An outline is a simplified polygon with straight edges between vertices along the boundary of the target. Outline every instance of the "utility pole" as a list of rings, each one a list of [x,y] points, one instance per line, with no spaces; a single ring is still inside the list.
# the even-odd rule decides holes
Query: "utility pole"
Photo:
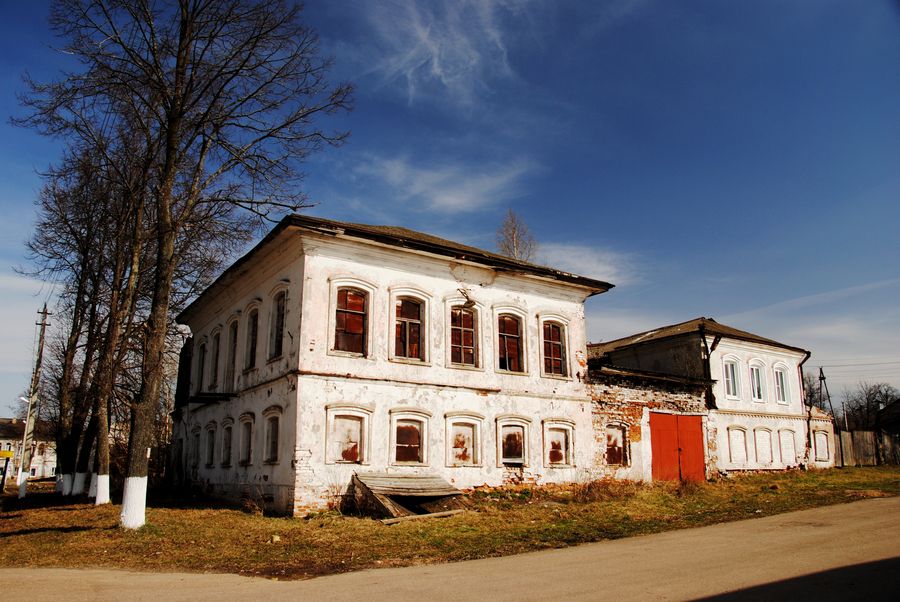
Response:
[[[34,439],[36,399],[40,380],[46,327],[48,326],[47,319],[50,314],[45,303],[42,310],[37,313],[41,316],[41,321],[37,323],[40,327],[36,362],[29,391],[28,408],[26,415],[23,442],[22,457],[18,472],[19,498],[24,498],[26,494],[26,486],[32,462],[32,447]]]
[[[819,389],[820,405],[821,403],[823,385],[826,394],[830,410],[834,417],[834,409],[828,389],[825,375],[822,367],[819,368]],[[841,462],[842,466],[846,466],[846,459],[844,454],[843,437],[843,433],[839,430],[837,434],[841,457]],[[848,432],[847,425],[846,408],[842,407],[845,426],[844,432]]]

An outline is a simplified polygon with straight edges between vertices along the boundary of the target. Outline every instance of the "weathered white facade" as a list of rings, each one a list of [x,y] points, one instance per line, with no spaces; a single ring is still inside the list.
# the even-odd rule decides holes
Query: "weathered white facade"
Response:
[[[215,283],[179,317],[193,333],[189,391],[176,411],[175,461],[186,480],[217,494],[263,500],[276,511],[296,512],[325,506],[343,492],[355,471],[438,474],[460,488],[527,480],[539,483],[574,481],[591,473],[594,457],[591,399],[583,382],[587,375],[583,300],[609,288],[609,284],[517,262],[402,229],[357,226],[292,215]]]

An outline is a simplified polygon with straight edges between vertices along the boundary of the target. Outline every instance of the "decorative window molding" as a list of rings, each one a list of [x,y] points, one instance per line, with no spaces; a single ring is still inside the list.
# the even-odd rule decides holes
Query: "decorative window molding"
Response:
[[[494,324],[496,331],[495,339],[497,359],[495,365],[497,371],[502,373],[523,375],[528,373],[527,356],[526,313],[519,308],[507,306],[496,306],[494,310]]]
[[[785,364],[779,363],[774,366],[773,373],[773,378],[775,394],[775,399],[778,404],[789,405],[791,399],[790,388],[790,379],[788,378],[789,370]]]
[[[821,430],[813,430],[813,444],[815,457],[815,461],[820,462],[828,461],[830,458],[830,451],[828,441],[828,435],[827,431]]]
[[[390,410],[391,426],[391,438],[390,442],[391,456],[391,465],[428,465],[428,426],[431,413],[419,408],[401,407]]]
[[[373,335],[372,309],[377,288],[366,281],[353,277],[343,276],[330,279],[329,343],[328,354],[356,357],[369,357],[372,351],[370,347]]]
[[[232,460],[233,430],[234,421],[230,418],[227,418],[222,421],[222,439],[221,464],[223,467],[227,467],[231,466]]]
[[[265,455],[264,462],[268,464],[274,464],[278,462],[279,458],[279,443],[281,412],[266,415],[265,420]]]
[[[607,466],[629,466],[631,460],[629,430],[628,425],[621,423],[612,422],[607,424],[605,428],[606,436],[606,447],[605,458]]]
[[[471,299],[455,294],[444,299],[445,315],[445,364],[449,367],[460,369],[483,370],[482,348],[483,344],[482,316],[484,315],[484,306]]]
[[[207,467],[213,467],[215,462],[215,443],[217,428],[215,421],[212,421],[205,426],[206,435],[206,446],[205,463]]]
[[[269,331],[268,342],[267,361],[274,361],[280,359],[283,355],[285,324],[287,310],[288,294],[288,290],[286,285],[283,284],[276,287],[270,296],[271,300],[271,308],[269,314]]]
[[[782,464],[786,466],[798,465],[796,450],[796,435],[794,431],[789,429],[783,429],[778,432],[780,456]]]
[[[575,422],[568,419],[557,418],[543,420],[544,466],[552,468],[570,468],[574,466],[574,440]]]
[[[445,414],[447,450],[446,465],[450,467],[478,467],[483,465],[482,448],[483,416],[477,413],[453,412]]]
[[[767,428],[756,428],[754,431],[754,444],[756,455],[756,462],[759,464],[771,464],[773,460],[772,431]]]
[[[751,392],[751,399],[755,402],[764,403],[766,399],[765,365],[761,360],[755,359],[749,363],[750,386]]]
[[[429,337],[431,309],[431,298],[425,291],[409,286],[389,288],[389,322],[392,343],[389,350],[389,358],[393,361],[427,364],[430,362]]]
[[[570,373],[569,360],[568,321],[562,316],[551,314],[540,314],[539,322],[541,337],[541,373],[543,377],[561,378],[568,379]]]
[[[510,414],[506,414],[496,417],[497,466],[511,465],[527,467],[529,463],[530,451],[530,435],[531,419],[525,416]]]
[[[343,403],[326,405],[326,427],[327,431],[325,456],[327,464],[354,464],[367,465],[369,460],[370,423],[373,410],[369,407],[361,404]]]
[[[740,427],[730,426],[727,430],[729,457],[730,463],[734,465],[746,465],[747,461],[747,452],[746,429]]]
[[[740,399],[740,390],[741,392],[740,380],[739,359],[733,356],[727,356],[723,358],[723,378],[725,386],[726,397],[730,399]]]
[[[240,445],[239,464],[243,466],[252,465],[253,446],[253,440],[255,417],[253,413],[248,412],[243,414],[239,417],[240,429]]]

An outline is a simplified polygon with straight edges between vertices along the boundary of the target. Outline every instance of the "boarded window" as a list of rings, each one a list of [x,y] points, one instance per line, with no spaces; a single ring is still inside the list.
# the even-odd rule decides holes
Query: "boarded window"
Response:
[[[396,421],[395,461],[400,462],[411,462],[420,463],[423,461],[422,448],[422,437],[423,425],[421,421],[404,419]]]
[[[278,458],[279,432],[279,425],[280,421],[278,416],[269,416],[266,421],[266,456],[265,461],[270,462],[277,462]]]
[[[501,459],[502,463],[519,464],[524,463],[524,455],[525,427],[521,425],[503,425],[501,428]]]
[[[787,430],[782,430],[779,434],[781,456],[781,460],[784,465],[788,466],[797,464],[795,441],[795,435],[793,431]]]
[[[228,467],[231,463],[232,432],[232,426],[228,425],[223,428],[222,457],[222,464]]]
[[[477,463],[476,451],[475,447],[476,443],[476,427],[474,423],[452,423],[450,436],[452,445],[451,452],[451,463],[455,465],[473,465]]]
[[[728,429],[729,447],[729,455],[731,464],[738,464],[742,465],[746,463],[747,458],[746,449],[746,436],[745,431],[738,429]]]
[[[477,356],[475,312],[462,306],[458,306],[451,309],[451,363],[473,366],[477,365]]]
[[[357,416],[347,415],[336,415],[332,422],[332,428],[329,460],[333,462],[358,463],[363,462],[363,419]]]
[[[570,464],[569,430],[565,428],[552,427],[547,429],[547,461],[549,465],[566,465]]]
[[[241,447],[240,462],[243,464],[248,464],[251,462],[252,446],[252,430],[253,424],[250,420],[241,422]]]
[[[626,434],[625,428],[620,426],[608,426],[606,429],[606,459],[607,465],[617,466],[622,465],[627,465]]]
[[[545,322],[543,326],[543,342],[544,364],[544,373],[549,374],[563,376],[567,376],[567,369],[565,357],[564,328],[561,324],[554,322]]]
[[[367,305],[367,293],[356,289],[344,288],[338,290],[338,296],[336,312],[335,341],[334,346],[335,350],[345,351],[364,355],[366,351]]]
[[[398,299],[396,303],[395,350],[395,356],[413,359],[424,359],[422,342],[423,334],[423,303],[410,299]]]
[[[771,431],[760,429],[754,432],[757,461],[760,464],[770,464],[772,461],[772,450]]]
[[[522,372],[522,352],[521,329],[521,320],[517,317],[509,314],[499,316],[498,321],[498,366],[500,370],[505,370],[513,372]]]
[[[817,431],[814,433],[815,461],[827,461],[829,457],[828,434],[824,431]]]
[[[250,312],[248,318],[247,339],[245,363],[245,369],[250,369],[255,368],[256,364],[258,329],[258,311],[255,309]]]
[[[283,341],[285,317],[286,297],[286,292],[282,291],[276,295],[274,300],[272,317],[270,322],[269,341],[269,350],[268,359],[274,359],[280,357],[283,352]]]

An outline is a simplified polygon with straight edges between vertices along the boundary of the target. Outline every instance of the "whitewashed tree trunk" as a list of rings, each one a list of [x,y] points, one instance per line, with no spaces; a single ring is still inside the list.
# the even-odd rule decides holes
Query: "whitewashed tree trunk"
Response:
[[[88,493],[88,498],[96,498],[97,494],[97,490],[98,474],[96,473],[92,473],[90,485]]]
[[[18,497],[21,499],[26,497],[26,493],[27,485],[28,474],[26,471],[20,470],[18,477]]]
[[[72,491],[74,474],[67,473],[63,474],[63,478],[62,495],[66,496],[71,495]]]
[[[146,495],[148,478],[144,476],[142,477],[127,477],[125,481],[122,508],[120,516],[121,525],[127,529],[138,529],[145,524]],[[98,485],[98,500],[99,498],[99,483]]]
[[[72,485],[71,491],[71,495],[75,496],[79,496],[85,493],[85,489],[86,473],[80,472],[76,472],[74,478]]]
[[[94,483],[92,483],[92,489],[96,482],[95,489],[96,494],[95,505],[102,505],[110,503],[109,479],[109,475],[95,475]],[[127,528],[138,528],[136,527],[130,527],[125,524],[125,505],[123,502],[122,523]],[[141,509],[140,514],[141,520],[141,524],[143,524],[144,511]],[[145,505],[145,494],[139,497]],[[144,478],[143,490],[146,490],[146,478]],[[127,490],[127,481],[126,483],[126,492]]]
[[[55,488],[55,492],[60,493],[62,492],[63,486],[63,481],[62,474],[57,473],[56,477]]]

